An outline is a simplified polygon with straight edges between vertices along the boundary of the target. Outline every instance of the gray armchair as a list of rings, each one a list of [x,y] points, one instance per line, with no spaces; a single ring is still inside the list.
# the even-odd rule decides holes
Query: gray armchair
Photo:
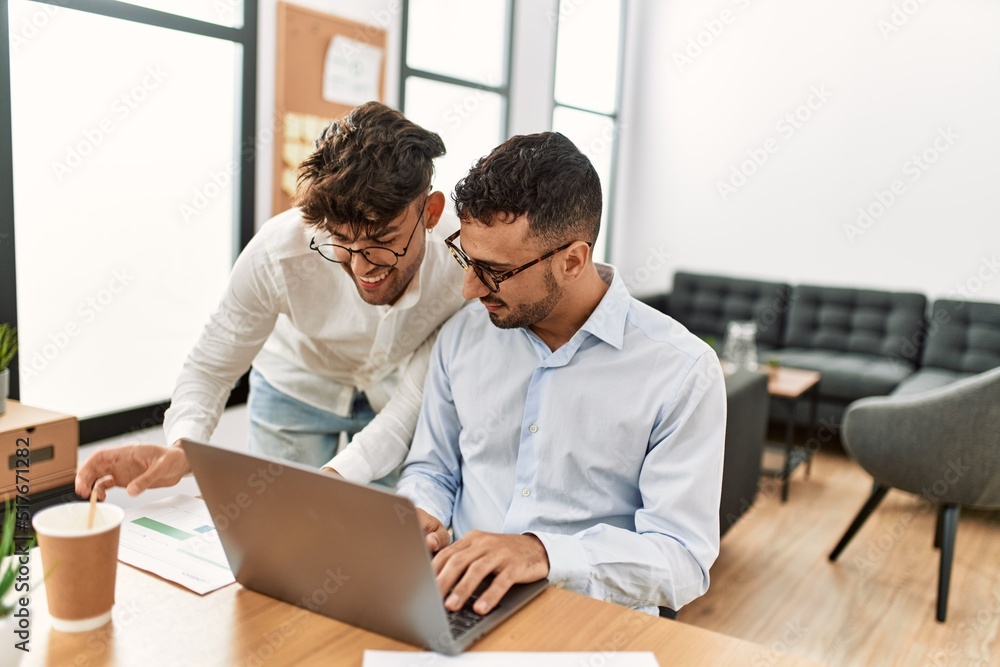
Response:
[[[1000,508],[1000,368],[996,368],[939,388],[916,394],[861,399],[851,404],[846,411],[841,436],[845,448],[874,479],[872,494],[828,558],[834,561],[891,488],[918,494],[939,506],[934,546],[941,550],[936,620],[943,622],[946,616],[951,568],[960,507]]]

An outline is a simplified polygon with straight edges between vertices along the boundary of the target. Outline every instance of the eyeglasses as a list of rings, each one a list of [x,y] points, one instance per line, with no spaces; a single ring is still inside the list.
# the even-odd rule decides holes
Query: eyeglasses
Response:
[[[500,283],[509,279],[528,268],[540,262],[573,245],[576,241],[569,242],[549,252],[534,260],[514,269],[504,272],[498,272],[476,262],[467,256],[462,249],[453,243],[460,235],[460,229],[448,237],[445,242],[454,257],[461,267],[467,271],[471,267],[479,279],[492,293],[498,293]],[[592,247],[592,243],[585,242],[588,247]]]
[[[383,267],[394,267],[397,263],[399,258],[405,255],[412,240],[416,229],[423,219],[427,198],[421,206],[421,213],[402,251],[398,253],[389,248],[381,246],[374,246],[358,249],[353,249],[333,243],[316,244],[314,236],[310,241],[309,249],[316,251],[325,259],[331,262],[345,264],[350,264],[355,253],[361,254],[371,265]]]

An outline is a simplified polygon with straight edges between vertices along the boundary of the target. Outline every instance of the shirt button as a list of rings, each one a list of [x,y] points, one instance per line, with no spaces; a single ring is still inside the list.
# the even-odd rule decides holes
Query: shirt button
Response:
[[[556,587],[560,589],[564,588],[565,582],[565,580],[559,580],[555,585]]]
[[[527,487],[522,490],[522,494],[525,498],[526,497],[530,496],[530,491]]]
[[[604,598],[604,601],[608,603],[613,603],[613,600],[611,596],[608,596]]]
[[[529,426],[529,430],[531,433],[535,433],[539,430],[538,429],[537,425],[533,424]]]

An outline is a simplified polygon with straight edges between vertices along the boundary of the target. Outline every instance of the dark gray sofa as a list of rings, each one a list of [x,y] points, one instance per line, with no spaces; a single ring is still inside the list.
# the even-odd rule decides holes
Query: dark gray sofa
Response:
[[[906,395],[931,390],[1000,366],[1000,304],[943,299],[934,302],[926,326],[914,342],[922,351],[920,367],[916,372],[908,376],[892,391],[891,395]]]
[[[700,337],[714,336],[717,349],[721,350],[726,324],[733,320],[753,320],[758,328],[758,360],[761,365],[775,358],[781,365],[821,371],[822,377],[819,388],[817,417],[823,424],[838,425],[846,405],[864,396],[888,394],[917,369],[922,349],[921,336],[925,329],[926,298],[921,294],[806,285],[793,287],[789,284],[677,271],[672,292],[641,297],[646,302],[671,316]],[[787,402],[771,400],[770,415],[784,422],[788,419]],[[796,422],[807,423],[810,407],[807,401],[799,401]]]
[[[674,289],[670,295],[654,295],[647,302],[683,324],[693,333],[705,339],[713,338],[717,350],[721,350],[728,321],[753,320],[757,325],[757,338],[758,354],[762,355],[783,344],[785,314],[789,308],[791,288],[788,284],[681,272],[676,272],[674,280]]]
[[[784,366],[817,370],[823,375],[818,389],[819,399],[818,418],[829,424],[838,424],[848,404],[866,396],[889,394],[906,378],[915,372],[920,359],[920,347],[915,344],[925,326],[926,297],[920,294],[804,285],[794,287],[794,295],[788,312],[783,346],[769,353],[767,358],[775,358]],[[783,402],[772,402],[772,415],[780,419],[788,419]],[[796,419],[801,424],[808,418],[809,405],[801,401]]]
[[[926,297],[920,294],[809,285],[793,286],[783,283],[678,271],[672,292],[639,297],[674,318],[703,338],[714,337],[717,349],[721,349],[727,323],[733,320],[754,320],[758,325],[758,360],[761,365],[774,358],[783,365],[821,371],[818,417],[822,426],[838,428],[846,406],[856,399],[876,395],[919,393],[1000,365],[1000,304],[946,299],[935,301],[928,314]],[[789,416],[785,402],[771,400],[770,415],[784,422]],[[796,423],[806,423],[810,407],[807,401],[799,401]]]

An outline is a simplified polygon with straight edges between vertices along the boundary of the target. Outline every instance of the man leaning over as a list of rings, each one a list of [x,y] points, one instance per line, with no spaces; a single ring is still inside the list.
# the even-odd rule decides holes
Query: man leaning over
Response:
[[[354,481],[367,482],[389,473],[404,459],[417,419],[430,349],[437,328],[465,303],[460,293],[461,274],[441,242],[428,242],[445,206],[444,194],[432,191],[433,160],[446,152],[439,136],[420,127],[385,105],[373,102],[360,106],[327,128],[317,142],[317,149],[302,165],[295,207],[266,222],[238,257],[222,300],[184,364],[165,417],[166,447],[142,444],[98,451],[77,471],[76,492],[86,496],[97,478],[110,474],[133,495],[147,488],[174,485],[189,469],[183,450],[176,446],[180,438],[208,441],[234,384],[252,365],[248,406],[250,451],[328,468]],[[339,431],[360,431],[347,448],[334,457]]]

